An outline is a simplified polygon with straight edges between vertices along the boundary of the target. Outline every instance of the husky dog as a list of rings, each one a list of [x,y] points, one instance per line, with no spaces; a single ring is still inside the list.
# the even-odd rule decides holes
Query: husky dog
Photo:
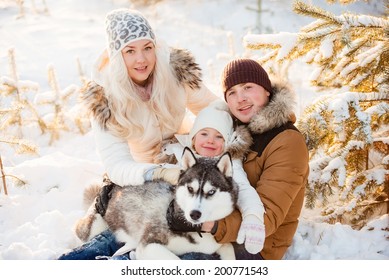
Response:
[[[230,154],[226,153],[218,158],[196,158],[189,148],[184,148],[182,160],[182,170],[178,183],[175,187],[164,181],[151,181],[141,185],[120,187],[118,186],[113,189],[106,213],[103,220],[100,215],[95,213],[84,219],[80,220],[76,227],[77,234],[82,240],[87,240],[108,227],[113,231],[118,241],[125,243],[124,247],[118,251],[115,255],[136,249],[136,259],[179,259],[178,256],[189,252],[199,252],[209,254],[218,253],[222,259],[235,259],[233,248],[231,244],[218,244],[211,233],[187,232],[173,232],[168,225],[167,213],[174,209],[174,215],[181,215],[180,218],[194,225],[199,225],[204,222],[218,220],[230,214],[235,209],[238,193],[238,188],[232,177],[232,164]]]

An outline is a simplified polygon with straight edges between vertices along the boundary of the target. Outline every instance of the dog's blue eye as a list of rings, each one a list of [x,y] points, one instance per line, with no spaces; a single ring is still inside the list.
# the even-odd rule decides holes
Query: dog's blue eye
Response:
[[[214,190],[212,190],[208,192],[209,197],[210,196],[214,195],[216,191]]]

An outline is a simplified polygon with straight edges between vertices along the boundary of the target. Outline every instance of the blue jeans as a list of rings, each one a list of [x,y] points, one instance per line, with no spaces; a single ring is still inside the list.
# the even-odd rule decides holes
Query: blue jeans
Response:
[[[260,253],[256,254],[252,254],[247,251],[244,246],[244,244],[242,244],[232,243],[232,244],[234,248],[235,256],[236,260],[264,260]]]
[[[76,248],[69,252],[62,255],[57,259],[61,260],[86,260],[105,259],[109,259],[118,249],[124,245],[124,244],[116,241],[115,237],[111,231],[107,230],[98,235],[93,238],[88,242],[79,247]],[[129,258],[123,255],[125,259],[129,259]]]
[[[105,260],[109,259],[116,260],[130,260],[128,254],[121,255],[112,257],[112,255],[125,244],[116,241],[114,234],[111,231],[107,230],[93,238],[88,242],[79,247],[74,249],[68,253],[62,255],[57,259],[62,260],[97,260],[95,259]],[[243,244],[232,243],[235,251],[235,256],[237,260],[263,260],[262,256],[259,253],[254,255],[247,252]],[[208,254],[193,252],[178,256],[183,260],[219,260],[220,258],[218,254]]]
[[[111,231],[107,230],[93,238],[88,242],[79,247],[74,249],[71,251],[60,256],[57,260],[97,260],[95,259],[105,260],[109,259],[116,260],[130,260],[128,254],[112,257],[115,252],[125,244],[116,241],[114,234]],[[220,259],[218,254],[212,254],[212,255],[200,253],[191,253],[187,253],[179,257],[184,260],[216,260]]]

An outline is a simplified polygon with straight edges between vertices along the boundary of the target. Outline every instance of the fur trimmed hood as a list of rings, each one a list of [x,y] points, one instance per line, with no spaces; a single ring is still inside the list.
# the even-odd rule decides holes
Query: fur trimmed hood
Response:
[[[295,122],[296,118],[294,112],[295,107],[296,105],[295,94],[290,84],[284,81],[279,78],[272,78],[272,97],[270,102],[252,118],[248,126],[251,132],[256,134],[260,134],[265,132],[273,128],[278,127],[290,121]]]
[[[243,158],[249,150],[249,149],[253,142],[253,140],[249,131],[246,126],[239,126],[237,127],[236,127],[234,132],[229,142],[226,147],[226,152],[229,152],[233,160],[234,159],[243,159]]]
[[[177,82],[192,89],[200,89],[202,81],[201,76],[201,70],[199,66],[195,61],[194,57],[189,51],[181,49],[171,49],[170,50],[170,64],[177,79]],[[102,128],[106,128],[107,121],[111,118],[112,114],[109,104],[109,100],[105,93],[104,88],[95,81],[89,81],[81,90],[81,100],[85,106]]]

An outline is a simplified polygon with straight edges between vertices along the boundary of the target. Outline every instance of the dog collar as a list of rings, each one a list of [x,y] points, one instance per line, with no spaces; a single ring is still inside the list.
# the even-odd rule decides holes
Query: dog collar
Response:
[[[189,222],[185,217],[183,212],[179,207],[175,207],[176,203],[175,204],[175,200],[172,200],[169,205],[166,215],[167,222],[169,229],[173,231],[174,232],[196,232],[198,233],[200,237],[202,237],[201,232],[201,224],[197,225],[195,225]]]

